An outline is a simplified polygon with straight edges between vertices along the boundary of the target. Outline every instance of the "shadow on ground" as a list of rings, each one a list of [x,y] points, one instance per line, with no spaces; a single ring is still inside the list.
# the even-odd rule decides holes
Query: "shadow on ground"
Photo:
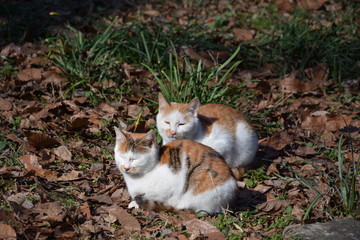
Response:
[[[46,37],[53,36],[57,34],[68,23],[78,28],[86,30],[88,32],[92,30],[89,23],[93,22],[103,16],[107,16],[116,15],[120,12],[124,12],[145,2],[141,0],[80,0],[76,1],[68,0],[13,0],[8,1],[0,0],[0,48],[7,44],[12,42],[17,43],[32,42],[40,40]]]

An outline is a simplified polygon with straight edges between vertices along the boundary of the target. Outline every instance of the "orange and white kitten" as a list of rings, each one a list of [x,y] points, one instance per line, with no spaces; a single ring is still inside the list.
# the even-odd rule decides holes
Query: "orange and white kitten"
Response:
[[[129,208],[138,206],[144,200],[162,204],[177,209],[188,209],[196,211],[204,211],[210,214],[215,213],[219,213],[230,205],[236,196],[238,189],[236,182],[229,167],[218,153],[212,149],[204,145],[188,140],[181,140],[172,142],[160,148],[157,144],[154,132],[150,130],[147,134],[131,133],[121,131],[115,127],[116,136],[115,155],[115,160],[117,165],[124,177],[129,192],[132,199]],[[137,198],[142,201],[136,202]]]
[[[180,103],[168,102],[160,92],[159,95],[159,111],[156,118],[158,131],[163,140],[163,145],[172,141],[180,139],[189,139],[193,141],[199,142],[212,148],[221,154],[227,163],[231,168],[235,168],[247,166],[253,163],[258,147],[258,140],[256,132],[244,118],[242,114],[237,110],[226,105],[220,104],[208,104],[201,106],[198,98],[194,98],[190,103]]]

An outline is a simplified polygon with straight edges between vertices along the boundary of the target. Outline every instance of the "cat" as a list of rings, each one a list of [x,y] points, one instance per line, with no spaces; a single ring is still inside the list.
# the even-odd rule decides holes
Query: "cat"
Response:
[[[192,210],[196,212],[203,211],[209,214],[219,213],[231,205],[236,197],[238,189],[236,182],[229,167],[222,158],[221,155],[209,147],[189,140],[182,140],[174,141],[161,147],[157,143],[155,133],[151,130],[147,133],[131,133],[122,131],[115,127],[116,138],[116,142],[114,150],[116,164],[124,177],[128,191],[132,200],[128,207],[133,207],[138,208],[142,202],[150,201],[156,203],[160,203],[171,208],[178,210]]]
[[[238,110],[226,105],[213,103],[200,106],[200,102],[198,98],[194,98],[188,103],[176,103],[167,101],[163,95],[159,92],[159,110],[156,118],[156,122],[159,133],[163,140],[163,144],[167,144],[172,141],[180,139],[187,139],[204,144],[212,148],[221,154],[229,166],[236,172],[236,168],[247,167],[254,163],[256,154],[258,147],[258,138],[255,131],[245,119],[243,115]]]

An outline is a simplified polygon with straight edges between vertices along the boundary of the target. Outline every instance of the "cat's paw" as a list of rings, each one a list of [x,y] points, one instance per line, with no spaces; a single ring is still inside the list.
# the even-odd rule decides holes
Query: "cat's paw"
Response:
[[[133,209],[131,208],[139,209],[139,206],[136,201],[131,201],[128,206],[128,209]]]

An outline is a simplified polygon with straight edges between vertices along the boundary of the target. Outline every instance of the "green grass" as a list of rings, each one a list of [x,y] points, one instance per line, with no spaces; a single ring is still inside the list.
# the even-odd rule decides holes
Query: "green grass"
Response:
[[[242,176],[247,179],[246,184],[247,187],[252,188],[253,188],[259,184],[263,183],[264,181],[265,180],[269,178],[270,177],[266,175],[266,171],[267,167],[266,165],[263,165],[257,168],[258,169],[249,170]]]
[[[262,225],[266,231],[269,231],[275,229],[274,233],[269,236],[264,237],[263,239],[273,240],[278,239],[282,239],[282,230],[287,226],[293,223],[296,219],[296,217],[285,213],[282,215],[275,216],[274,221],[268,221],[273,218],[273,216],[267,215],[258,215],[256,211],[241,211],[243,212],[238,212],[233,215],[228,213],[222,214],[217,215],[216,220],[210,223],[219,229],[225,235],[226,239],[234,240],[237,239],[241,239],[247,236],[247,234],[241,230],[259,225]]]
[[[342,83],[343,79],[350,79],[355,75],[359,75],[360,71],[359,63],[360,45],[359,39],[354,32],[358,28],[354,22],[354,17],[355,13],[351,12],[346,13],[337,24],[333,23],[328,27],[321,25],[321,21],[310,16],[305,11],[297,10],[292,17],[285,22],[278,24],[272,29],[270,33],[260,35],[257,39],[242,44],[244,59],[248,59],[242,64],[252,67],[258,67],[266,63],[271,63],[275,65],[279,75],[283,75],[292,71],[297,70],[302,78],[306,78],[304,71],[307,68],[313,67],[321,63],[326,64],[330,69],[330,78]]]
[[[326,210],[334,213],[337,215],[342,215],[350,217],[355,217],[359,216],[359,208],[360,196],[358,187],[356,184],[356,178],[359,173],[359,160],[354,159],[354,149],[352,149],[351,140],[350,142],[352,154],[351,163],[347,169],[345,169],[344,159],[344,155],[341,148],[343,144],[343,137],[342,134],[336,147],[337,157],[337,164],[338,168],[334,175],[325,172],[311,162],[306,161],[304,162],[314,167],[318,172],[318,174],[326,179],[328,185],[333,188],[337,196],[328,206]],[[305,220],[309,218],[312,210],[319,200],[320,200],[325,196],[315,187],[319,184],[317,180],[311,179],[306,179],[293,170],[289,166],[289,170],[293,172],[295,177],[301,184],[309,189],[311,189],[317,194],[313,201],[308,206],[303,218]],[[337,198],[340,201],[335,202]]]
[[[240,92],[243,86],[241,85],[237,87],[227,85],[227,81],[231,75],[232,71],[241,63],[238,61],[231,63],[234,58],[236,57],[241,48],[237,48],[228,60],[219,66],[215,67],[206,68],[201,61],[199,61],[193,65],[188,58],[185,57],[183,62],[180,62],[178,56],[169,55],[169,66],[164,70],[162,70],[158,73],[148,65],[147,67],[154,76],[159,85],[161,91],[166,99],[173,102],[188,102],[193,98],[198,97],[202,103],[218,102],[235,103],[235,99],[231,98],[235,96],[230,92],[233,91]],[[237,95],[237,99],[241,98],[241,96]]]

